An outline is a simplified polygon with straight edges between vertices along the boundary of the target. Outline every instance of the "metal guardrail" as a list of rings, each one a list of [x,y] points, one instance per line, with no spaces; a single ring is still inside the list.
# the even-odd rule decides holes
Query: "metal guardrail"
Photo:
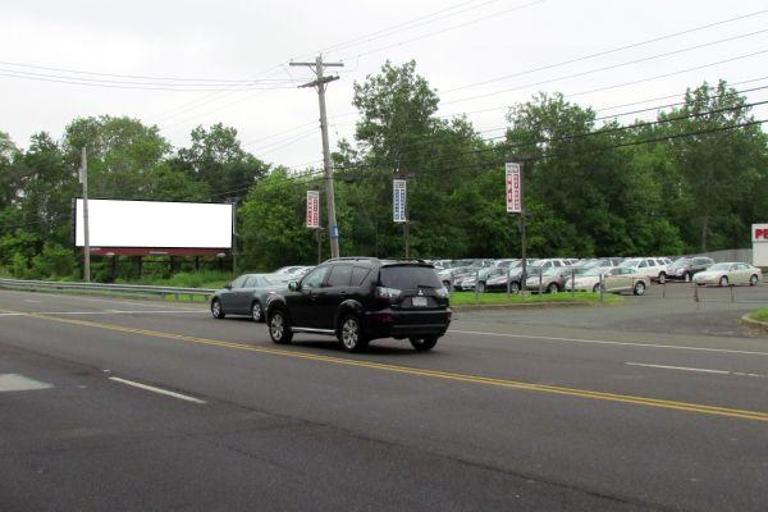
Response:
[[[217,291],[217,289],[201,288],[189,288],[141,285],[93,283],[30,280],[10,279],[0,279],[0,288],[36,291],[60,291],[75,290],[80,291],[134,293],[138,294],[166,296],[172,295],[178,300],[181,295],[196,296],[208,297]]]

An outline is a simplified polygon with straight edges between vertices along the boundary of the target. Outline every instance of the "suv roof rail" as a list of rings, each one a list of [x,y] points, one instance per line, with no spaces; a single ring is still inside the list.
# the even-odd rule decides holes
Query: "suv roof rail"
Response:
[[[346,257],[331,258],[325,261],[327,262],[338,261],[376,261],[379,259],[375,257],[359,256],[348,256]]]

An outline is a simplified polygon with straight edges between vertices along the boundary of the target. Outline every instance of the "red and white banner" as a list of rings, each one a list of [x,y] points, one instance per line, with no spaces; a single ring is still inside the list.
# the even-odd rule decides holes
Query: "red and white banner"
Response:
[[[506,176],[506,207],[508,213],[521,213],[522,209],[521,186],[521,181],[522,177],[521,172],[521,166],[519,163],[509,162],[505,164]]]
[[[307,228],[316,229],[320,227],[319,222],[320,212],[320,200],[319,191],[307,191],[306,206],[306,224]]]
[[[768,224],[752,224],[752,239],[753,243],[760,242],[768,242]]]

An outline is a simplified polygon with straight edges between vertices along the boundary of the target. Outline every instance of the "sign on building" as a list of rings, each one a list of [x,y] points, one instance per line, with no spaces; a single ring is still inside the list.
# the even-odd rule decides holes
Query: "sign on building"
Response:
[[[320,221],[320,200],[319,191],[307,191],[306,206],[306,222],[307,228],[316,229],[320,227],[319,223]]]
[[[506,205],[508,213],[521,213],[522,209],[521,186],[521,166],[519,163],[509,162],[505,164],[506,174]]]
[[[407,222],[406,212],[407,200],[407,184],[406,180],[400,179],[395,179],[393,182],[393,221],[396,223],[403,223]]]
[[[753,265],[760,267],[768,267],[768,224],[752,224],[752,237],[753,249],[752,253]]]

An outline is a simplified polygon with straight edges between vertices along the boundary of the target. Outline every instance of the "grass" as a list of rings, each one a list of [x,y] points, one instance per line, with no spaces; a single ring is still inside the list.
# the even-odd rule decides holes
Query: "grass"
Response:
[[[129,284],[140,284],[187,288],[221,288],[232,279],[230,272],[210,271],[201,271],[199,272],[180,272],[169,278],[147,278],[140,280],[132,280],[128,281],[118,280],[118,282]]]
[[[527,303],[564,303],[575,302],[596,304],[600,304],[600,293],[578,292],[572,294],[568,292],[553,294],[529,294],[521,295],[501,293],[481,293],[476,296],[474,292],[453,292],[450,299],[451,305],[457,306],[470,305],[507,305]],[[623,297],[613,294],[604,294],[604,304],[615,304],[623,301]]]
[[[768,308],[763,308],[753,311],[749,315],[749,317],[755,320],[766,322],[768,322]]]

